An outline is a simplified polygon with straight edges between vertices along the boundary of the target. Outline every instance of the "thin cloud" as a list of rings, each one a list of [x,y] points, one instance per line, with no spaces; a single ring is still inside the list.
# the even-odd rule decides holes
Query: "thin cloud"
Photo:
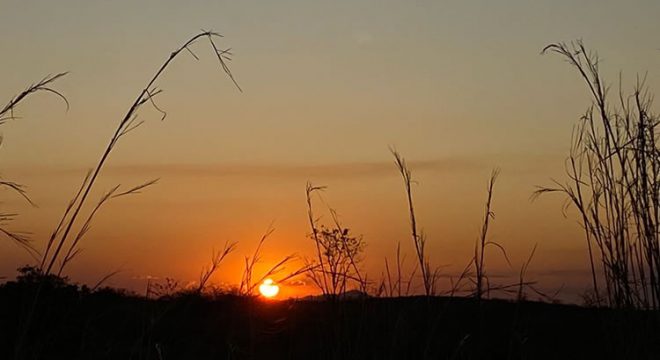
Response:
[[[236,164],[226,163],[204,164],[139,164],[111,165],[106,168],[105,173],[110,176],[121,175],[136,175],[150,177],[166,177],[170,176],[193,177],[204,177],[305,178],[321,177],[329,179],[334,178],[354,178],[399,176],[397,169],[392,160],[372,162],[357,162],[314,164],[299,164],[291,163],[269,164]],[[432,173],[454,173],[478,171],[494,167],[493,161],[478,157],[450,157],[445,158],[426,160],[407,160],[413,174]],[[34,176],[52,175],[57,176],[68,176],[84,174],[88,170],[82,167],[50,166],[48,167],[17,167],[10,170],[14,173],[18,172],[23,175]],[[505,163],[518,174],[525,172],[534,172],[545,167],[550,159],[546,156],[523,156],[523,159],[514,159],[509,156],[502,156],[503,162],[496,164],[501,166]]]
[[[311,165],[285,164],[208,164],[200,165],[178,164],[148,165],[126,165],[110,167],[107,171],[116,174],[138,174],[164,176],[172,175],[179,176],[231,177],[233,176],[248,177],[295,178],[302,177],[322,177],[326,178],[339,177],[343,178],[350,177],[374,177],[397,176],[397,170],[392,162],[364,162],[362,163],[343,163]],[[409,161],[411,169],[415,172],[454,172],[481,168],[483,166],[475,161],[454,159],[441,159],[443,160]]]

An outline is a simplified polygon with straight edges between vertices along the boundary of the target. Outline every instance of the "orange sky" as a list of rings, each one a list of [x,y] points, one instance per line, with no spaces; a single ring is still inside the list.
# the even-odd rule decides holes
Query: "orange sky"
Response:
[[[495,191],[492,237],[506,247],[516,269],[509,269],[496,251],[488,263],[494,275],[514,275],[536,242],[539,247],[529,273],[547,290],[565,284],[565,298],[574,300],[585,289],[586,259],[583,240],[574,218],[561,216],[562,198],[548,197],[532,203],[528,199],[535,186],[561,176],[572,125],[589,103],[587,95],[575,72],[556,57],[538,55],[541,48],[551,42],[581,38],[603,56],[603,72],[614,81],[620,69],[628,79],[648,70],[649,87],[658,88],[657,14],[658,2],[574,1],[430,2],[367,1],[311,2],[300,1],[232,3],[200,1],[89,2],[68,0],[23,2],[10,0],[0,4],[0,30],[4,50],[0,99],[7,99],[47,73],[72,72],[55,86],[67,96],[72,106],[68,113],[56,98],[39,94],[19,107],[20,120],[4,125],[0,164],[3,178],[26,184],[38,208],[31,208],[6,191],[2,207],[22,214],[12,228],[29,230],[40,249],[86,172],[97,160],[118,121],[156,68],[174,48],[200,28],[210,28],[227,35],[221,45],[234,48],[232,69],[245,93],[239,93],[219,70],[206,45],[195,46],[200,62],[187,55],[177,61],[157,85],[165,90],[158,103],[169,115],[162,123],[156,110],[145,108],[139,116],[148,122],[118,145],[90,200],[94,201],[118,182],[130,186],[158,176],[160,183],[139,196],[117,200],[102,211],[83,245],[84,251],[66,272],[76,281],[93,283],[112,270],[123,270],[110,281],[111,285],[143,290],[146,276],[176,278],[182,283],[193,282],[212,251],[228,240],[240,242],[214,281],[238,283],[243,262],[272,220],[276,231],[266,245],[263,269],[290,252],[310,256],[304,192],[306,181],[329,186],[324,198],[339,211],[344,223],[368,242],[363,266],[373,280],[381,278],[384,256],[392,257],[399,239],[412,265],[413,249],[409,239],[404,191],[387,146],[394,145],[408,159],[418,184],[414,189],[420,223],[428,237],[431,261],[449,275],[458,273],[468,261],[480,227],[488,175],[494,166],[503,169]],[[31,261],[28,255],[7,240],[0,242],[0,276],[11,276],[18,265]]]

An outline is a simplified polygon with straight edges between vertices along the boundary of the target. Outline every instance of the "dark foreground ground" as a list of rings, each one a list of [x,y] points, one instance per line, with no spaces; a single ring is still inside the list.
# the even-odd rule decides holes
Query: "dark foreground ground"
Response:
[[[267,301],[224,295],[212,299],[191,295],[182,295],[158,300],[126,295],[107,289],[93,292],[63,283],[41,285],[29,282],[10,282],[0,286],[0,359],[282,359],[634,359],[660,359],[660,321],[657,313],[598,310],[571,306],[527,302],[519,303],[492,300],[479,303],[471,299],[453,298],[371,298],[337,301]],[[34,302],[37,291],[39,301]]]

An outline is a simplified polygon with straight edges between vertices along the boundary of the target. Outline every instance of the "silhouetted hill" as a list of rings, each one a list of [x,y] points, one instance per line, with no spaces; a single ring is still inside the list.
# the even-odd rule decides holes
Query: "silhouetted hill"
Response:
[[[516,303],[498,300],[477,301],[463,298],[416,297],[390,298],[359,297],[355,299],[266,301],[229,295],[203,297],[193,293],[184,293],[156,300],[107,289],[95,291],[60,282],[43,284],[25,280],[21,282],[9,282],[0,286],[0,359],[13,359],[16,348],[22,338],[20,358],[29,359],[363,359],[657,359],[660,348],[659,314],[636,311],[619,311],[531,302]],[[38,291],[38,302],[33,302]]]

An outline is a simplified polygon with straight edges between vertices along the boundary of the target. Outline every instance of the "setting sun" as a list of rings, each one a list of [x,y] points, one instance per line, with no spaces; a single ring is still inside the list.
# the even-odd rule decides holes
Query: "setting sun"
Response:
[[[274,283],[272,279],[265,279],[263,283],[259,286],[259,290],[262,295],[267,298],[272,298],[276,296],[279,292],[279,286],[275,284]]]
[[[0,360],[126,358],[128,354],[146,358],[364,359],[489,358],[571,359],[660,359],[660,100],[660,0],[341,1],[77,0],[39,1],[0,0],[0,46],[4,49],[0,71]]]

